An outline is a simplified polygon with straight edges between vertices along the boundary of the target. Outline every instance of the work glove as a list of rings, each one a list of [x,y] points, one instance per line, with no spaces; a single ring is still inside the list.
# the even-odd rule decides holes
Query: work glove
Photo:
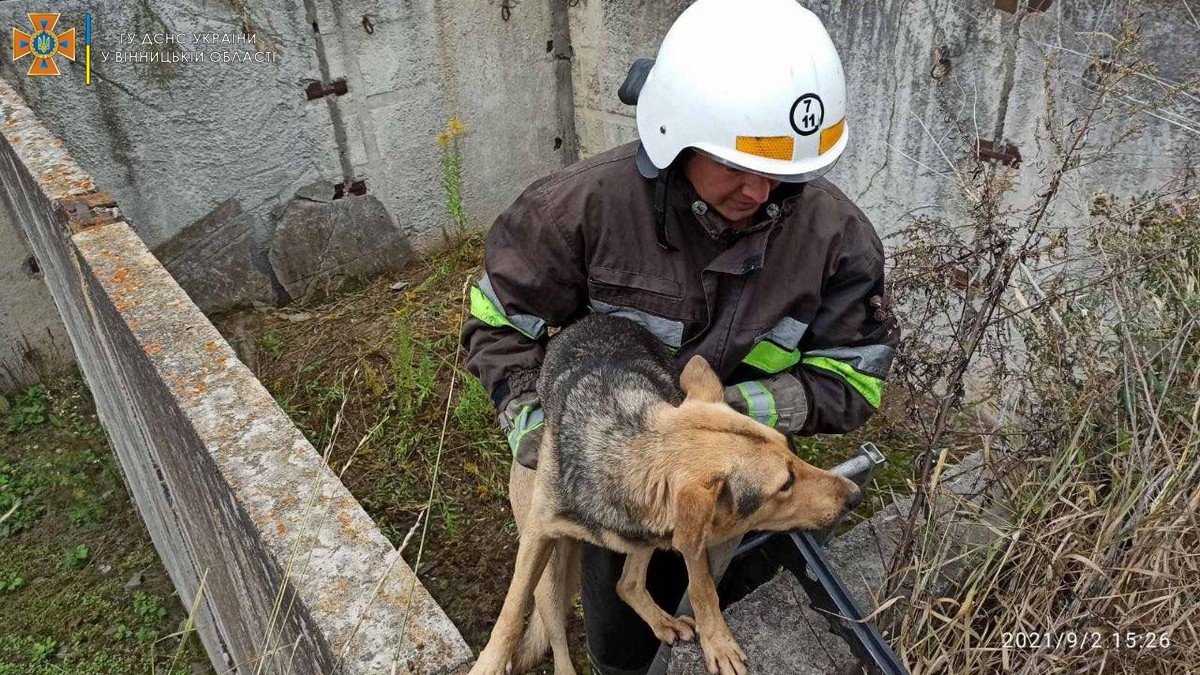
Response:
[[[537,469],[538,456],[543,430],[543,412],[536,394],[530,393],[516,397],[506,405],[500,416],[500,426],[506,436],[515,460],[521,465],[531,469]]]
[[[726,387],[724,393],[725,402],[738,411],[785,434],[798,433],[809,416],[809,401],[804,385],[794,376],[787,372],[773,377],[734,384]]]

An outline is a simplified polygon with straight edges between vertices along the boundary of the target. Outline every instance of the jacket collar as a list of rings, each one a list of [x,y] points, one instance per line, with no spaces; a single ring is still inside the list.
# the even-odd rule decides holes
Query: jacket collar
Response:
[[[795,213],[804,188],[804,184],[782,184],[773,191],[769,200],[761,207],[748,227],[735,230],[729,222],[702,200],[682,172],[672,168],[667,175],[667,192],[665,196],[665,211],[669,216],[662,232],[666,244],[677,249],[687,238],[699,236],[695,229],[701,229],[710,239],[721,243],[723,249],[704,269],[734,276],[752,274],[763,267],[767,246],[777,225]]]
[[[680,227],[683,223],[696,222],[710,239],[731,243],[752,234],[771,229],[779,221],[794,212],[798,200],[803,191],[804,184],[782,183],[773,190],[769,198],[752,217],[752,221],[747,227],[736,229],[721,215],[698,195],[695,189],[682,171],[672,170],[668,190],[667,207],[674,217],[676,229],[685,230],[686,226]]]

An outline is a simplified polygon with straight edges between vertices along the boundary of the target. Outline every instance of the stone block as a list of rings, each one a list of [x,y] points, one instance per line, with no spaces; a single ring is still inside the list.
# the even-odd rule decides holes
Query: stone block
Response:
[[[412,257],[412,249],[382,203],[372,195],[360,195],[325,202],[297,197],[289,202],[279,219],[269,252],[270,263],[280,283],[293,300],[308,300],[323,297],[340,289],[352,281],[363,281],[401,269]]]
[[[754,591],[725,611],[725,617],[732,631],[749,658],[748,667],[750,674],[767,674],[823,675],[839,672],[846,666],[854,663],[853,655],[845,644],[828,632],[828,621],[818,612],[810,608],[808,598],[801,586],[791,574],[783,573]],[[674,647],[668,675],[708,675],[703,655],[697,643],[691,642]]]
[[[257,217],[243,212],[238,199],[227,199],[213,210],[157,247],[153,252],[199,308],[209,314],[255,303],[276,303],[277,297],[271,278],[255,266]]]

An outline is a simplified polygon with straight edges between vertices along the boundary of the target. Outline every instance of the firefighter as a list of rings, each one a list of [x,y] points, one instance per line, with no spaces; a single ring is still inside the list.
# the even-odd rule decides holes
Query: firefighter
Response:
[[[638,139],[537,180],[499,217],[487,235],[483,274],[471,291],[471,315],[461,334],[470,369],[490,392],[515,458],[514,472],[535,468],[542,420],[535,385],[549,329],[566,325],[588,312],[612,313],[641,323],[672,351],[681,367],[695,354],[703,355],[726,384],[727,403],[786,434],[845,433],[862,425],[878,408],[899,335],[884,296],[884,251],[875,230],[860,209],[824,177],[844,152],[851,137],[845,78],[837,51],[819,18],[792,0],[700,0],[685,10],[670,28],[636,98]],[[589,656],[596,674],[645,673],[659,645],[651,630],[615,594],[624,556],[585,544],[583,553],[582,592]],[[661,551],[651,564],[647,584],[660,605],[672,611],[685,591],[688,576],[679,556]]]

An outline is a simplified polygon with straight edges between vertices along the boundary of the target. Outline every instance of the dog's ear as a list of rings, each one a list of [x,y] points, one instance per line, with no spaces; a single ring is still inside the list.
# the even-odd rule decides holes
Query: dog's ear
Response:
[[[687,363],[680,377],[680,384],[688,399],[695,401],[712,402],[722,401],[724,397],[724,388],[716,374],[705,359],[699,355],[695,355]]]
[[[690,556],[694,557],[704,553],[707,547],[707,541],[712,532],[717,501],[724,489],[725,480],[718,475],[705,482],[696,481],[687,483],[677,492],[675,502],[675,516],[672,547],[681,552],[685,557]]]
[[[719,497],[718,506],[737,519],[743,519],[748,517],[758,510],[764,499],[763,486],[735,470],[725,480],[724,485]]]

